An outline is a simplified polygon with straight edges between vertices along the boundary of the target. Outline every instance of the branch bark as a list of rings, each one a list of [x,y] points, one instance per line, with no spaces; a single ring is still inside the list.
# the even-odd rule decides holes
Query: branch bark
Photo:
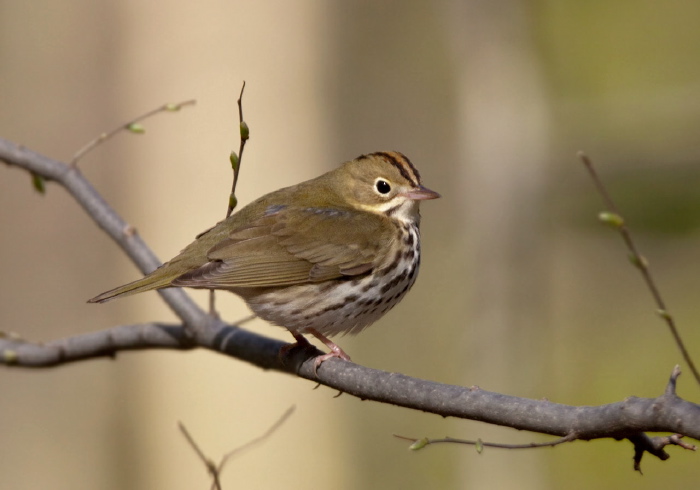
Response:
[[[365,400],[372,400],[436,414],[473,420],[566,438],[588,440],[602,438],[629,439],[635,446],[635,465],[645,451],[662,459],[669,457],[663,448],[667,445],[692,446],[678,443],[678,437],[650,438],[644,432],[672,432],[700,440],[700,405],[678,398],[675,387],[680,370],[676,367],[663,394],[656,398],[628,398],[620,402],[598,406],[573,406],[494,393],[479,388],[448,385],[374,369],[335,359],[324,362],[314,376],[313,358],[322,353],[314,348],[294,349],[283,363],[278,355],[283,343],[223,322],[205,313],[180,289],[167,289],[159,292],[181,320],[182,324],[155,323],[118,326],[105,330],[46,343],[35,343],[7,335],[0,337],[0,363],[13,367],[44,368],[100,357],[114,358],[119,352],[131,350],[204,348],[251,363],[256,366],[302,377]],[[74,166],[69,166],[0,138],[0,160],[42,176],[65,187],[100,227],[111,236],[145,274],[158,266],[159,261],[130,225],[124,222]]]

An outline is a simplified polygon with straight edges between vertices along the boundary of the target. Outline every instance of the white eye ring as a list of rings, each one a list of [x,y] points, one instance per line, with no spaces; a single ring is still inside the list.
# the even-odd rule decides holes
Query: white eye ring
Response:
[[[378,178],[375,182],[374,186],[377,192],[382,195],[387,195],[391,190],[391,186],[388,181],[382,178]]]

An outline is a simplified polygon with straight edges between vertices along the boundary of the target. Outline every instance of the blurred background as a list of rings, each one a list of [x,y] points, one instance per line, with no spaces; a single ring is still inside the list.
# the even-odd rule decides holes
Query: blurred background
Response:
[[[161,104],[195,98],[198,105],[145,121],[145,135],[120,134],[87,156],[79,167],[165,261],[224,215],[230,186],[229,151],[238,148],[236,98],[245,79],[244,117],[252,129],[237,193],[242,205],[269,191],[310,178],[364,152],[402,150],[421,171],[424,183],[444,198],[423,204],[423,255],[421,276],[406,301],[359,337],[337,339],[359,364],[423,378],[567,404],[594,405],[661,394],[673,366],[683,361],[617,235],[595,221],[602,204],[575,153],[583,149],[593,158],[632,227],[695,359],[700,360],[699,307],[700,131],[700,3],[693,1],[449,1],[437,2],[203,1],[197,2],[0,0],[0,136],[65,162],[89,139]],[[224,488],[306,488],[311,484],[339,488],[659,488],[698,482],[698,455],[671,446],[667,463],[645,456],[642,477],[632,470],[632,445],[613,441],[580,442],[545,450],[510,451],[442,445],[414,453],[392,435],[465,438],[512,443],[549,440],[542,436],[361,401],[279,373],[267,372],[209,352],[151,352],[132,353],[43,371],[0,369],[0,488],[209,489],[206,471],[176,427],[181,420],[212,459],[264,433],[293,404],[297,411],[270,439],[231,460],[223,478]],[[33,191],[27,173],[4,165],[0,170],[0,328],[38,342],[130,323],[176,320],[153,292],[99,306],[85,304],[89,297],[140,276],[137,270],[59,187],[50,184],[44,197]],[[235,321],[249,314],[240,299],[219,293],[217,305],[225,319]],[[686,367],[678,394],[696,402],[699,391]],[[258,320],[248,328],[289,341],[291,336]]]

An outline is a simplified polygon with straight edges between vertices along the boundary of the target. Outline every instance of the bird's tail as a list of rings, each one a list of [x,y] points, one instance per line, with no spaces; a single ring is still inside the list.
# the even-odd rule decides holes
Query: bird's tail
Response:
[[[127,296],[142,292],[169,287],[173,279],[169,274],[158,274],[163,269],[159,269],[140,279],[110,290],[88,300],[88,303],[103,303],[115,298],[123,296]]]

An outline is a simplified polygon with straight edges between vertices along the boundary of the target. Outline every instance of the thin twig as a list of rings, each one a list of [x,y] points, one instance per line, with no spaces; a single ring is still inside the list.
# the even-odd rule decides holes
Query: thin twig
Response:
[[[231,215],[238,203],[235,193],[241,166],[244,150],[246,143],[249,138],[249,128],[243,117],[242,99],[246,83],[243,81],[239,97],[237,101],[239,117],[239,127],[240,141],[238,154],[232,151],[229,158],[233,172],[232,188],[229,197],[226,215],[226,219]],[[209,296],[209,313],[216,316],[215,297],[215,290],[211,289]]]
[[[244,149],[249,137],[249,129],[247,123],[244,121],[243,116],[242,100],[245,87],[245,80],[243,82],[239,97],[237,101],[239,116],[239,122],[240,142],[238,155],[232,153],[230,158],[233,171],[233,180],[226,217],[230,216],[237,204],[237,200],[235,194],[238,179],[242,162]]]
[[[469,440],[465,440],[449,437],[438,439],[432,439],[426,438],[418,439],[394,434],[395,437],[412,442],[408,449],[414,450],[418,450],[430,445],[444,443],[472,445],[476,446],[477,452],[481,453],[484,447],[488,447],[506,449],[526,449],[547,447],[551,447],[576,440],[578,437],[574,432],[552,441],[540,443],[512,444],[493,443],[483,442],[480,438],[475,441]]]
[[[295,410],[295,405],[291,405],[282,415],[264,434],[235,449],[224,455],[218,467],[218,471],[222,472],[225,465],[233,456],[249,449],[262,442],[269,437],[280,428],[293,413]]]
[[[103,133],[88,143],[75,153],[70,163],[71,166],[75,166],[82,157],[89,152],[104,142],[122,131],[128,131],[136,133],[143,133],[144,129],[138,123],[160,112],[173,112],[178,111],[183,107],[196,104],[196,100],[192,99],[177,104],[167,103],[117,127],[108,132]]]
[[[257,318],[257,315],[253,314],[252,314],[234,322],[234,324],[240,327],[241,326],[252,321],[253,320]]]
[[[212,485],[212,489],[221,490],[221,475],[226,464],[233,456],[251,448],[267,439],[283,425],[295,410],[295,406],[291,405],[281,416],[265,433],[258,437],[235,449],[224,455],[218,465],[205,455],[188,431],[182,422],[178,422],[179,428],[188,442],[207,469],[213,480]]]
[[[205,466],[208,472],[211,476],[213,480],[212,485],[212,489],[221,490],[220,477],[217,465],[209,458],[205,455],[182,422],[178,422],[179,429],[183,434],[188,442]]]
[[[580,150],[578,156],[586,167],[595,185],[605,204],[613,214],[605,213],[601,214],[600,219],[618,229],[628,249],[632,262],[640,271],[644,280],[652,295],[657,307],[657,312],[665,321],[685,361],[688,365],[696,381],[700,385],[700,375],[679,333],[673,317],[668,309],[652,276],[647,259],[640,254],[619,210],[596,171],[590,158]]]

